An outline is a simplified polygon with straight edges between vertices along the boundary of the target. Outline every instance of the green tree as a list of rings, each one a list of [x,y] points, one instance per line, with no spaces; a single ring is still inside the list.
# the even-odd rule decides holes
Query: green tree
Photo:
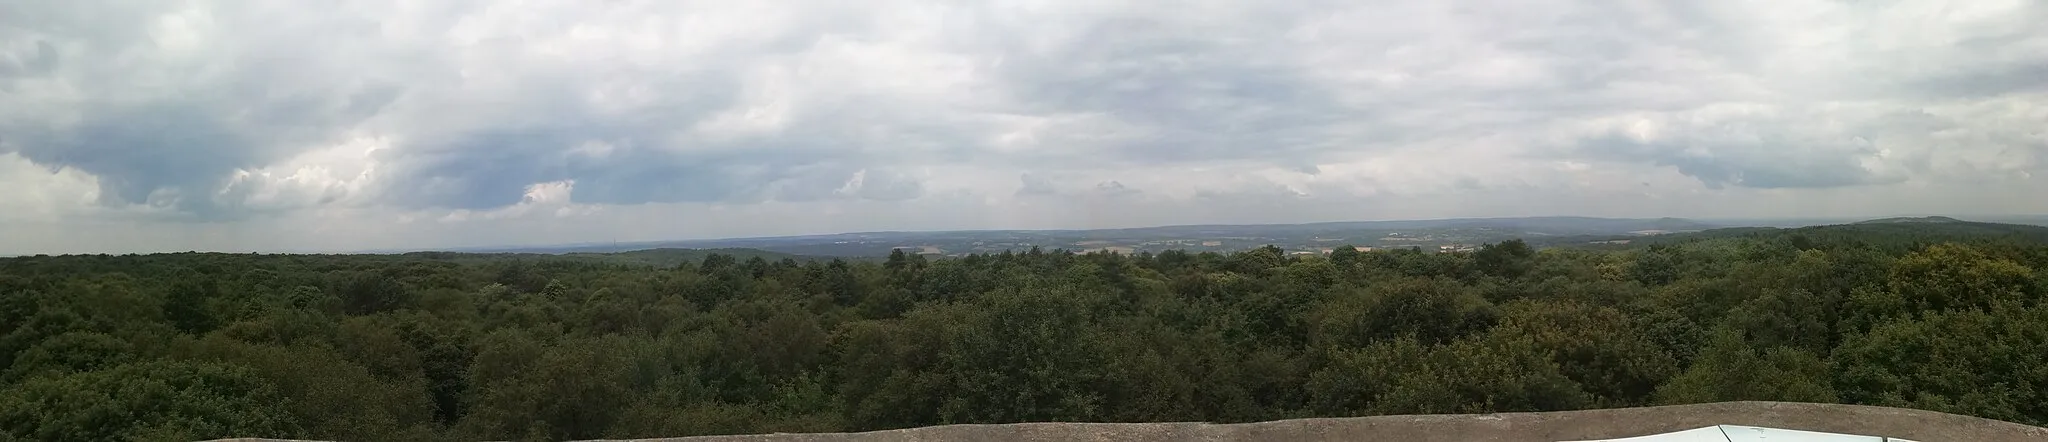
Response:
[[[2048,374],[2048,322],[2048,309],[1999,305],[1989,309],[1930,313],[1919,319],[1900,318],[1880,324],[1867,333],[1848,337],[1834,354],[1833,367],[1844,399],[1857,403],[1918,408],[2035,424],[2048,423]]]
[[[17,381],[38,375],[59,375],[68,373],[85,372],[108,368],[132,361],[140,357],[136,349],[128,342],[104,333],[92,332],[69,332],[43,340],[20,353],[0,377],[0,381]]]
[[[1337,250],[1324,257],[1292,257],[1274,246],[1236,253],[1171,251],[1134,255],[1043,250],[933,259],[907,252],[890,259],[792,260],[751,252],[648,251],[617,254],[503,255],[434,252],[399,255],[265,255],[208,253],[0,258],[0,420],[0,441],[84,438],[186,439],[216,434],[355,440],[558,439],[898,428],[938,424],[1061,420],[1243,422],[1323,415],[1524,411],[1744,399],[1826,401],[1915,407],[2032,423],[2048,422],[2048,358],[2046,246],[2007,238],[1950,244],[1918,227],[1871,227],[1846,235],[1825,229],[1725,231],[1650,237],[1597,250],[1501,242],[1472,253]]]
[[[1596,399],[1581,386],[1565,376],[1534,340],[1501,334],[1462,340],[1448,345],[1429,347],[1411,339],[1398,339],[1379,343],[1356,352],[1340,352],[1329,366],[1312,376],[1307,384],[1313,392],[1312,407],[1322,414],[1421,414],[1569,410],[1592,405]]]
[[[1329,255],[1330,261],[1341,268],[1349,268],[1361,261],[1361,254],[1356,246],[1348,245],[1343,245],[1332,249]]]
[[[949,380],[951,393],[940,407],[940,419],[945,422],[1010,422],[1087,420],[1104,411],[1102,392],[1106,391],[1103,338],[1090,313],[1094,308],[1083,295],[1057,288],[1025,287],[985,294],[983,311],[971,316],[945,340],[946,351],[940,355],[939,370]]]
[[[1655,395],[1658,404],[1674,404],[1750,400],[1808,402],[1836,402],[1837,396],[1830,384],[1831,372],[1827,363],[1815,355],[1795,348],[1777,347],[1761,350],[1753,348],[1743,338],[1740,332],[1731,328],[1716,328],[1707,346],[1687,369],[1656,390]]]
[[[416,371],[403,378],[379,378],[366,369],[323,347],[311,346],[284,347],[249,343],[215,336],[194,343],[187,352],[190,358],[205,361],[233,362],[246,367],[249,374],[276,388],[275,403],[302,427],[304,436],[332,440],[423,440],[436,438],[433,406],[422,379]]]
[[[200,440],[231,437],[294,438],[302,434],[297,422],[278,404],[282,399],[274,387],[240,367],[220,364],[176,362],[147,362],[119,366],[103,370],[33,378],[0,394],[0,428],[18,439],[55,441],[178,440]]]
[[[1500,325],[1488,332],[1501,338],[1518,337],[1529,339],[1536,347],[1544,350],[1565,377],[1582,386],[1605,406],[1639,406],[1648,402],[1653,391],[1678,371],[1678,362],[1663,351],[1621,311],[1610,307],[1599,307],[1575,301],[1517,302],[1507,306]]]
[[[1333,350],[1330,363],[1310,376],[1306,386],[1310,393],[1310,407],[1316,414],[1328,416],[1343,416],[1369,414],[1379,412],[1382,403],[1399,388],[1436,381],[1429,371],[1428,362],[1434,350],[1414,339],[1390,339],[1377,341],[1358,349],[1348,350]]]
[[[1280,267],[1286,263],[1286,255],[1284,250],[1272,245],[1268,245],[1258,248],[1232,254],[1233,270],[1242,273],[1252,275],[1260,275],[1268,269]]]
[[[208,307],[211,302],[221,296],[215,280],[195,276],[190,279],[174,282],[170,287],[164,306],[164,315],[176,328],[185,333],[198,334],[210,331],[220,324]]]
[[[1990,257],[1972,248],[1954,244],[1939,244],[1901,258],[1892,266],[1886,288],[1903,297],[1909,308],[1915,311],[1938,311],[1966,308],[1980,308],[2004,301],[2022,302],[2038,299],[2042,293],[2035,285],[2033,270],[2006,259]]]
[[[1367,289],[1335,290],[1329,300],[1312,308],[1306,314],[1315,325],[1314,333],[1311,337],[1318,346],[1360,347],[1369,342],[1403,336],[1413,336],[1430,343],[1441,343],[1484,330],[1493,325],[1498,316],[1498,310],[1476,293],[1452,281],[1433,279],[1399,279],[1384,282]]]
[[[388,276],[371,273],[355,273],[337,277],[333,291],[340,295],[344,312],[354,315],[361,315],[394,310],[413,305],[415,295],[399,281]]]
[[[506,361],[499,358],[516,356],[489,351],[478,356],[478,363],[495,365],[477,367],[476,371],[488,372],[475,381],[474,401],[458,427],[473,437],[494,438],[538,436],[550,440],[585,439],[604,437],[626,406],[635,400],[631,385],[631,363],[619,341],[612,339],[567,342],[542,350],[538,359],[530,362]],[[513,343],[512,352],[521,351]],[[509,362],[511,366],[495,366]]]
[[[1475,270],[1483,274],[1505,278],[1518,278],[1528,273],[1534,266],[1535,250],[1519,238],[1498,243],[1483,245],[1473,256]]]

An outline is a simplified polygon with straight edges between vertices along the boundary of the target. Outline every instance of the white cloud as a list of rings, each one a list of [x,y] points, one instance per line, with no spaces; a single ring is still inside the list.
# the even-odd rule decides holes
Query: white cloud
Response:
[[[602,208],[593,206],[574,203],[573,196],[575,184],[574,180],[553,181],[526,185],[524,194],[518,203],[500,208],[481,211],[462,209],[451,211],[436,220],[443,223],[461,223],[476,220],[484,221],[529,218],[556,218],[561,219],[581,217],[599,212]]]
[[[268,212],[286,211],[322,206],[359,206],[375,204],[377,177],[376,152],[390,147],[390,139],[356,138],[325,148],[308,151],[278,163],[258,168],[237,170],[227,183],[214,197],[221,206],[240,204],[248,210]]]
[[[36,165],[15,153],[0,154],[0,189],[6,189],[0,192],[0,223],[23,222],[50,222],[60,220],[67,216],[81,216],[99,197],[99,189],[92,176],[73,169],[51,170],[47,167]]]

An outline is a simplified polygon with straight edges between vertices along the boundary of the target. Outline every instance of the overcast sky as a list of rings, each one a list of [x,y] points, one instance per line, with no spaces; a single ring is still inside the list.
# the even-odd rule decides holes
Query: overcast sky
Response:
[[[0,0],[0,253],[337,250],[670,239],[890,230],[1048,228],[1540,215],[1721,217],[2048,214],[2048,6],[2040,1],[1224,1],[890,1],[366,0],[340,1]]]

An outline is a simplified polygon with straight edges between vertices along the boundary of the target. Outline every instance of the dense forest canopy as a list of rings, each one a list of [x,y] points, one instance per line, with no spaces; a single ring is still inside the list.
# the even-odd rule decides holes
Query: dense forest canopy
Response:
[[[1916,235],[1767,233],[1696,238],[1617,250],[1534,249],[1515,240],[1464,253],[1337,250],[1328,256],[1289,256],[1272,247],[1233,253],[1085,254],[1038,250],[937,260],[899,253],[871,263],[714,254],[681,262],[505,255],[297,255],[185,254],[33,257],[0,259],[0,440],[186,440],[233,436],[357,440],[547,440],[773,432],[853,431],[943,424],[1039,421],[1251,421],[1314,416],[1559,410],[1738,400],[1817,401],[1909,407],[2048,425],[2048,247],[2020,241],[1936,242]]]

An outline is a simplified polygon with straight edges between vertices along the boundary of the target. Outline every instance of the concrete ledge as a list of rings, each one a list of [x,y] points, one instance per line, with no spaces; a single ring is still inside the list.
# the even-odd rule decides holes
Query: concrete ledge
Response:
[[[1423,415],[1301,419],[1241,424],[1177,423],[1037,423],[982,425],[952,425],[858,433],[785,434],[641,439],[634,442],[854,442],[887,441],[1399,441],[1426,442],[1551,442],[1563,440],[1615,438],[1663,433],[1721,424],[1742,425],[1902,438],[1925,442],[1956,441],[2048,441],[2048,429],[1986,419],[1937,412],[1869,406],[1768,402],[1728,402],[1690,405],[1533,413],[1506,413],[1479,415]]]
[[[1771,402],[1728,402],[1691,405],[1534,413],[1505,413],[1478,415],[1419,415],[1300,419],[1242,424],[1178,423],[1039,423],[952,425],[855,433],[775,434],[636,439],[632,442],[859,442],[904,441],[1313,441],[1488,442],[1544,442],[1641,436],[1722,424],[1755,426],[1910,439],[1923,442],[1968,441],[1975,442],[2048,441],[2048,429],[2000,421],[1937,412],[1869,406]],[[222,441],[263,441],[258,439],[230,439]]]

